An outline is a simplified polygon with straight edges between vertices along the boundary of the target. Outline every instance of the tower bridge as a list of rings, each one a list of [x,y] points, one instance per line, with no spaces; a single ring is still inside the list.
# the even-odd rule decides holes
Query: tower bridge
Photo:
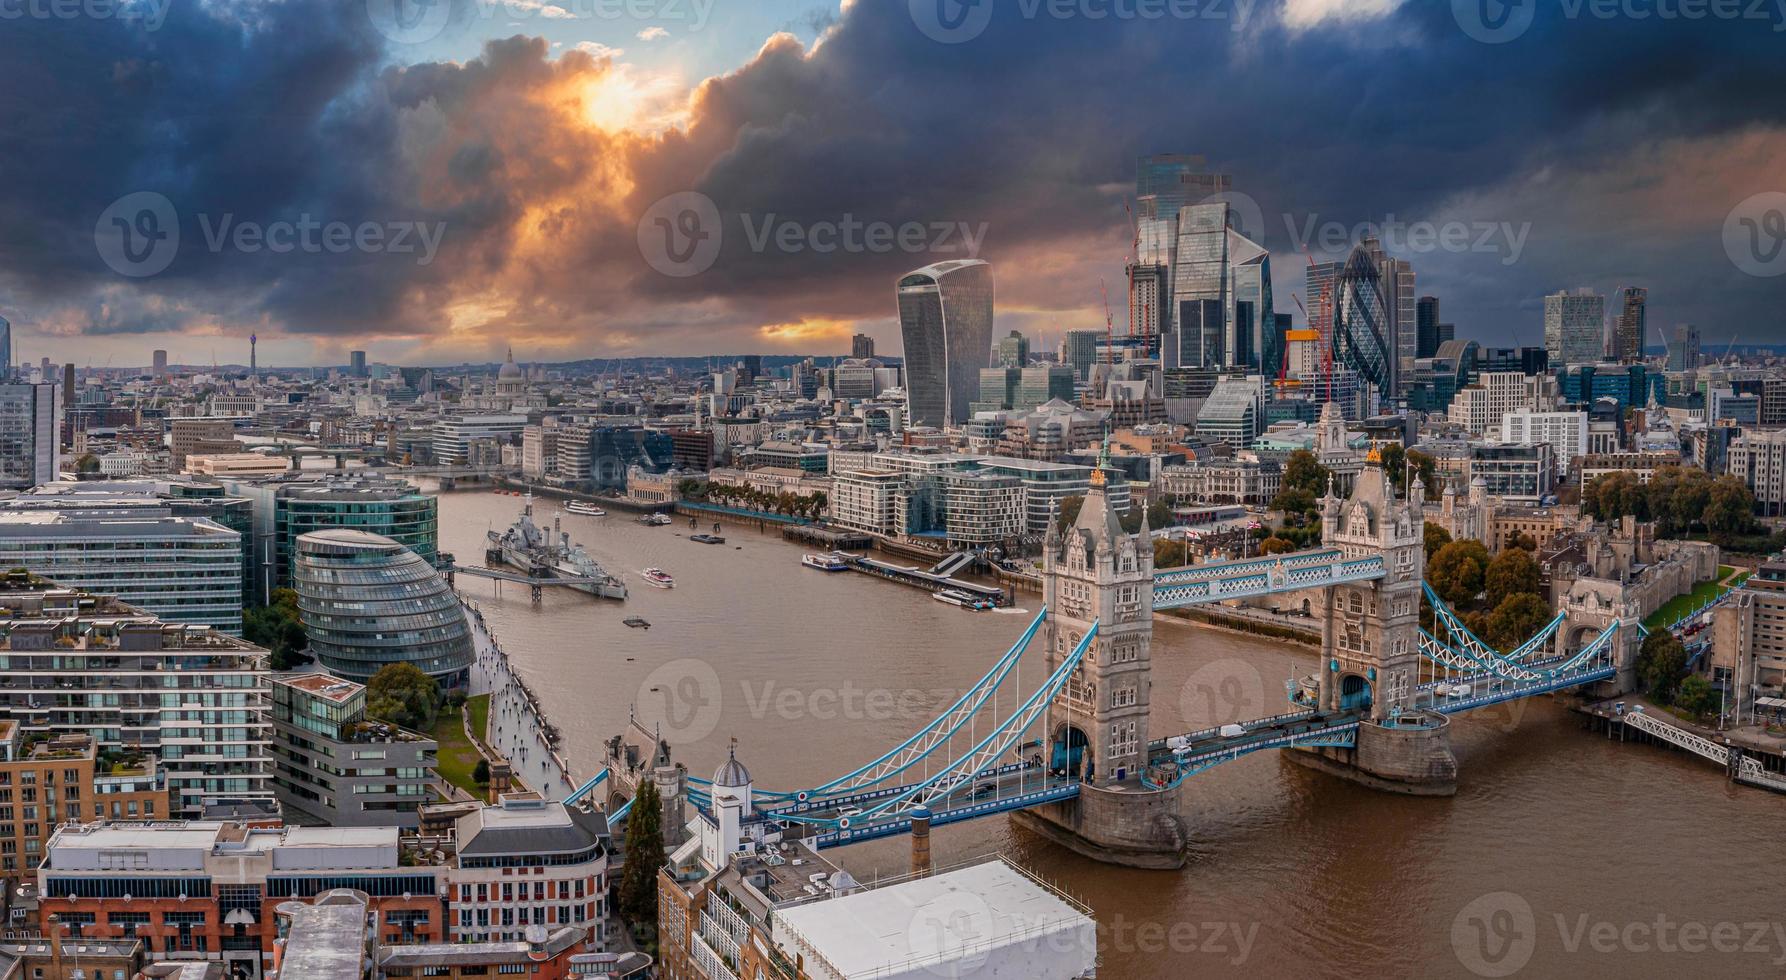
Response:
[[[1459,765],[1449,746],[1450,718],[1479,708],[1548,693],[1586,689],[1600,698],[1630,691],[1643,630],[1633,602],[1589,588],[1573,588],[1552,621],[1508,653],[1480,640],[1424,581],[1424,488],[1416,478],[1400,499],[1379,462],[1371,461],[1343,501],[1330,490],[1320,503],[1323,546],[1293,554],[1156,571],[1148,528],[1125,534],[1098,475],[1072,527],[1050,525],[1044,547],[1044,607],[1014,643],[958,701],[898,746],[852,772],[789,791],[758,790],[734,758],[710,780],[690,776],[668,762],[669,746],[658,743],[650,766],[632,759],[609,784],[609,819],[623,820],[630,805],[616,787],[651,771],[667,804],[685,799],[695,817],[691,825],[718,854],[789,836],[837,846],[1002,813],[1073,850],[1099,860],[1138,867],[1175,868],[1184,863],[1190,832],[1179,810],[1183,784],[1201,772],[1258,751],[1281,750],[1299,764],[1385,791],[1414,795],[1454,794]],[[1291,687],[1281,714],[1189,733],[1156,736],[1151,722],[1153,614],[1166,609],[1285,592],[1311,593],[1322,637],[1319,665],[1311,679]],[[1025,696],[1015,679],[1028,650],[1039,643],[1045,677]],[[592,794],[608,774],[605,769],[579,793]],[[1422,627],[1422,601],[1432,610],[1430,627]]]

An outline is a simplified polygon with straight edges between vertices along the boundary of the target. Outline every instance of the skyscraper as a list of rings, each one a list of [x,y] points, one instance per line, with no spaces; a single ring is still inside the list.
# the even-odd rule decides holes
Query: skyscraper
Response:
[[[1389,304],[1377,255],[1363,243],[1354,248],[1343,266],[1329,264],[1310,268],[1309,287],[1311,295],[1322,295],[1316,290],[1327,290],[1327,309],[1331,312],[1333,356],[1337,365],[1354,370],[1385,395],[1394,391],[1396,355],[1387,323]]]
[[[1175,217],[1184,206],[1200,202],[1212,195],[1231,190],[1230,175],[1206,172],[1207,161],[1201,156],[1177,154],[1157,154],[1139,158],[1137,169],[1136,190],[1137,200],[1153,198],[1151,217],[1170,219]]]
[[[1398,396],[1405,394],[1406,380],[1412,377],[1414,362],[1418,355],[1418,320],[1414,273],[1408,261],[1389,257],[1377,238],[1364,238],[1361,244],[1369,252],[1378,269],[1384,307],[1382,320],[1384,340],[1391,354],[1389,379],[1383,386],[1384,394]]]
[[[1172,294],[1176,323],[1183,323],[1188,310],[1196,313],[1199,329],[1194,333],[1186,323],[1176,339],[1176,364],[1168,357],[1166,366],[1246,368],[1275,357],[1276,345],[1273,339],[1275,320],[1268,251],[1235,229],[1233,207],[1226,202],[1186,206],[1180,213],[1178,245],[1173,274]],[[1223,315],[1218,335],[1198,304],[1205,301],[1219,302]]]
[[[869,335],[857,333],[852,337],[852,357],[856,359],[868,359],[874,357],[874,341]]]
[[[1605,348],[1605,298],[1586,287],[1572,293],[1564,291],[1545,297],[1544,339],[1552,364],[1556,367],[1596,363],[1603,359]]]
[[[1435,356],[1441,340],[1439,336],[1439,299],[1434,296],[1422,296],[1416,301],[1417,345],[1416,357],[1421,358],[1429,358]]]
[[[977,395],[979,369],[990,365],[994,311],[994,281],[991,266],[981,259],[943,261],[908,274],[900,279],[896,289],[907,377],[908,415],[913,424],[941,427],[961,424],[969,419],[969,406]]]
[[[1674,327],[1673,336],[1668,340],[1666,369],[1671,372],[1688,371],[1698,366],[1700,359],[1700,338],[1698,328],[1690,324],[1681,324]]]
[[[1088,380],[1091,366],[1097,363],[1099,342],[1104,338],[1105,332],[1101,330],[1071,330],[1064,333],[1060,357],[1061,362],[1072,367],[1080,380]]]
[[[165,378],[168,373],[168,351],[160,349],[152,351],[152,375],[156,378]]]
[[[1611,354],[1613,359],[1625,363],[1641,362],[1647,324],[1647,288],[1626,286],[1621,290],[1622,308],[1616,323]]]
[[[10,379],[13,374],[12,344],[10,322],[4,317],[0,315],[0,381]]]
[[[1022,368],[1028,365],[1030,350],[1029,341],[1020,332],[1013,330],[1005,337],[1000,339],[997,345],[997,362],[1007,368]]]
[[[350,352],[350,372],[353,377],[365,377],[367,373],[367,359],[366,352],[362,350],[355,350]]]
[[[37,384],[21,382],[0,383],[0,489],[26,489],[55,481],[59,470],[60,426],[59,385],[52,383]]]
[[[1135,217],[1137,238],[1135,255],[1127,271],[1130,281],[1130,333],[1155,338],[1165,367],[1177,366],[1176,354],[1184,345],[1173,337],[1178,309],[1174,296],[1176,258],[1180,233],[1180,213],[1185,206],[1204,203],[1209,197],[1232,189],[1229,175],[1206,172],[1203,157],[1175,154],[1160,154],[1140,158],[1137,167]]]

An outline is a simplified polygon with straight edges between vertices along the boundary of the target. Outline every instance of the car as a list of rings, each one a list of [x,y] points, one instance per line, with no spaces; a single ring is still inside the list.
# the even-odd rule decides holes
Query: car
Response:
[[[982,799],[996,794],[998,788],[996,783],[990,782],[983,782],[974,787],[972,794],[972,799]]]
[[[838,811],[839,817],[855,817],[860,816],[863,812],[860,807],[845,807]]]

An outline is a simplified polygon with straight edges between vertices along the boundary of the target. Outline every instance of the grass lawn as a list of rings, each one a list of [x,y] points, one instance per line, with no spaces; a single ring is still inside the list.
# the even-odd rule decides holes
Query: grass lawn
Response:
[[[482,796],[482,790],[471,776],[482,755],[465,737],[461,710],[442,709],[432,734],[439,744],[437,770],[444,780],[476,797]],[[465,710],[470,711],[474,725],[482,732],[488,713],[488,694],[467,701]]]
[[[1718,581],[1702,583],[1690,593],[1672,599],[1646,618],[1644,625],[1649,631],[1664,628],[1682,616],[1698,608],[1724,591],[1742,583],[1748,576],[1748,572],[1732,577],[1737,570],[1730,566],[1720,566]]]
[[[471,730],[476,738],[487,743],[488,737],[488,728],[487,724],[490,700],[490,694],[485,694],[469,698],[466,703],[466,710],[470,712]]]

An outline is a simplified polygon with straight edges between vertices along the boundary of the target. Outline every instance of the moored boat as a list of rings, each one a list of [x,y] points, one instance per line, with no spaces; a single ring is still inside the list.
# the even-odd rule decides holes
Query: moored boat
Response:
[[[933,594],[932,598],[938,601],[975,611],[991,610],[995,606],[990,600],[962,590],[950,589],[945,589]]]
[[[830,572],[847,571],[850,566],[845,556],[835,552],[818,554],[810,553],[804,554],[801,561],[804,566]]]

